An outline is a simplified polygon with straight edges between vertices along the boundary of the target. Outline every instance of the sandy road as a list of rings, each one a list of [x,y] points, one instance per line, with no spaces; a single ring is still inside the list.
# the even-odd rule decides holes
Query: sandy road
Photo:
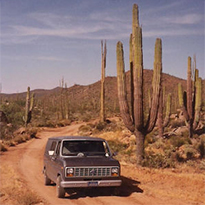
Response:
[[[156,170],[154,171],[147,169],[137,169],[133,166],[122,166],[122,175],[123,185],[120,192],[120,196],[113,196],[105,190],[90,190],[85,193],[78,193],[70,196],[68,195],[63,199],[58,199],[55,192],[57,187],[53,186],[44,186],[44,178],[42,173],[43,163],[43,155],[46,142],[49,137],[56,136],[72,135],[76,133],[81,124],[76,124],[68,127],[51,129],[44,129],[39,133],[38,138],[12,148],[0,157],[2,166],[8,164],[14,168],[25,183],[28,188],[35,191],[43,200],[45,204],[51,204],[56,205],[60,204],[81,205],[104,205],[102,204],[111,205],[141,205],[149,204],[158,205],[162,204],[173,205],[190,205],[192,204],[197,205],[204,204],[204,200],[203,189],[205,188],[204,183],[204,175],[186,174],[179,174]],[[130,175],[134,180],[129,179]]]
[[[84,204],[95,205],[111,204],[115,205],[128,204],[132,205],[137,204],[142,204],[134,197],[120,197],[112,196],[104,190],[99,191],[91,190],[86,193],[86,195],[82,193],[72,196],[66,195],[66,199],[58,199],[55,194],[56,188],[55,186],[44,186],[44,181],[42,172],[43,162],[43,155],[46,142],[49,137],[54,136],[71,135],[75,133],[80,125],[74,125],[64,129],[57,129],[45,131],[40,133],[39,138],[34,140],[33,142],[29,142],[27,146],[19,163],[19,168],[24,177],[28,183],[28,184],[32,189],[36,190],[37,194],[43,198],[50,204],[67,204],[80,205]]]

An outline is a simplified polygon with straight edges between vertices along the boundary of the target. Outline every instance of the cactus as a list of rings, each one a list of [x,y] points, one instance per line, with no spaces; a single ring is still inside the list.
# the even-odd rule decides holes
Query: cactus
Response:
[[[117,62],[117,74],[118,96],[121,116],[127,128],[136,136],[137,156],[137,165],[141,165],[144,154],[144,142],[146,134],[152,131],[154,127],[156,122],[159,103],[159,99],[161,86],[162,58],[162,50],[161,39],[156,39],[155,48],[155,54],[154,67],[152,87],[153,87],[151,107],[150,106],[148,121],[144,123],[143,97],[143,62],[142,39],[142,30],[139,26],[138,13],[138,6],[134,3],[133,10],[133,20],[132,29],[133,31],[131,36],[132,40],[130,51],[130,55],[131,83],[131,109],[129,109],[126,90],[126,80],[124,63],[124,59],[123,44],[119,41],[116,46]]]
[[[104,49],[103,48],[103,41],[101,41],[101,56],[102,54],[101,63],[101,102],[100,117],[100,121],[103,122],[105,121],[105,76],[106,60],[107,49],[106,46],[106,42],[105,40]]]
[[[187,125],[189,130],[189,135],[190,139],[192,137],[194,132],[197,128],[199,122],[200,114],[202,103],[202,81],[200,77],[199,76],[199,72],[197,68],[196,70],[196,61],[194,56],[194,68],[192,73],[191,62],[191,57],[188,57],[187,77],[187,92],[183,92],[181,84],[178,85],[178,92],[179,104],[184,116]],[[195,87],[193,89],[192,85],[193,86]]]
[[[171,109],[171,93],[168,94],[166,104],[166,106],[165,117],[163,121],[163,114],[164,108],[163,103],[165,96],[164,98],[165,93],[165,89],[161,89],[159,102],[158,119],[157,123],[158,127],[159,136],[162,137],[163,137],[164,128],[168,125],[170,119]]]
[[[25,126],[26,128],[28,123],[29,124],[31,120],[32,116],[32,112],[34,105],[34,96],[35,96],[33,92],[31,97],[30,94],[30,87],[28,87],[27,90],[26,100],[25,113],[25,117],[24,115],[23,119],[25,123]]]
[[[68,94],[67,83],[65,83],[64,78],[64,76],[60,81],[61,94],[60,97],[60,108],[59,106],[60,111],[61,119],[69,119],[69,103]]]

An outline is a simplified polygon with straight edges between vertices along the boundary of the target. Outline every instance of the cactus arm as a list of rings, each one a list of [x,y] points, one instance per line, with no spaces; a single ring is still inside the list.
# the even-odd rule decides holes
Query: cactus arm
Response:
[[[147,133],[151,132],[153,129],[155,125],[157,117],[159,102],[160,93],[161,85],[162,64],[162,44],[161,39],[157,38],[155,44],[155,58],[154,62],[153,79],[152,83],[153,91],[152,100],[150,112],[147,123],[146,128]]]
[[[27,127],[28,121],[29,110],[30,104],[30,87],[28,87],[27,90],[26,100],[25,113],[25,117],[23,118],[25,123],[25,127]]]
[[[143,63],[142,44],[142,30],[140,27],[136,27],[134,32],[133,35],[133,66],[134,86],[134,120],[136,129],[141,130],[143,130],[144,123],[143,108]]]
[[[195,96],[196,94],[195,105],[195,113],[193,125],[193,129],[196,129],[199,122],[200,116],[201,107],[202,103],[202,80],[201,78],[197,78],[196,85],[196,92]]]
[[[129,56],[130,64],[130,81],[131,97],[131,101],[130,112],[133,119],[134,119],[134,108],[133,110],[134,106],[134,89],[133,74],[133,55],[132,40],[132,34],[130,34],[129,48],[130,48]]]
[[[160,92],[159,105],[158,112],[157,123],[159,135],[161,137],[163,137],[163,130],[164,132],[163,125],[163,91],[161,88]]]
[[[163,123],[163,127],[166,127],[168,124],[170,119],[171,109],[171,93],[169,93],[167,97],[166,107],[166,111],[165,118]]]
[[[188,61],[187,74],[187,111],[189,120],[193,119],[192,118],[193,111],[192,106],[192,78],[191,63],[191,57],[188,57]]]
[[[121,115],[124,122],[127,128],[132,132],[134,131],[134,126],[131,117],[130,118],[128,103],[127,98],[126,83],[125,78],[124,59],[123,45],[120,41],[119,43],[118,41],[116,49],[117,59],[117,79],[118,91],[118,95],[120,110]]]
[[[139,5],[135,4],[133,6],[132,15],[133,13],[132,18],[132,33],[134,33],[135,28],[138,27],[139,27],[139,13],[138,6]]]
[[[32,93],[30,101],[30,106],[29,111],[32,111],[34,106],[34,99],[35,95],[36,94]]]
[[[178,93],[179,105],[183,113],[183,115],[186,121],[188,120],[188,114],[186,108],[185,104],[186,106],[186,92],[183,92],[181,83],[179,83],[178,86]]]

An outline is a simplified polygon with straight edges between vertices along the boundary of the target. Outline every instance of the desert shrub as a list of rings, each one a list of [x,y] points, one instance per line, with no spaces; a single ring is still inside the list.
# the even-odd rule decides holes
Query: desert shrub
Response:
[[[105,122],[100,122],[96,125],[96,129],[99,131],[101,131],[105,129],[107,125],[107,123]]]
[[[122,126],[121,122],[112,121],[108,120],[104,121],[106,122],[100,122],[95,125],[95,130],[94,128],[93,132],[96,133],[104,131],[102,132],[107,132],[114,131],[112,132],[121,131],[123,130],[123,126]]]
[[[170,122],[170,127],[172,128],[176,128],[180,127],[185,126],[185,121],[179,120],[174,120]]]
[[[176,152],[176,157],[177,161],[181,162],[193,159],[198,159],[200,155],[198,151],[195,149],[193,145],[187,144],[185,144],[181,146]]]
[[[26,135],[30,138],[35,138],[38,131],[38,128],[36,127],[30,127],[26,129],[26,133],[29,135]]]
[[[21,135],[17,135],[16,137],[15,135],[14,141],[19,144],[25,142],[26,141],[25,136]]]
[[[175,163],[173,159],[165,155],[161,154],[146,153],[144,158],[142,162],[142,166],[146,167],[157,168],[166,168],[175,167]]]
[[[199,151],[200,155],[201,158],[205,158],[205,136],[202,136],[200,141],[198,145],[197,146],[197,150]]]
[[[128,144],[120,142],[119,140],[108,140],[109,147],[110,147],[112,151],[116,153],[123,154],[124,151],[125,153],[125,150],[130,146]]]
[[[5,104],[1,104],[0,108],[6,115],[10,124],[11,122],[13,126],[16,127],[23,125],[23,119],[24,111],[24,107],[22,106],[24,103],[24,101],[18,100],[17,101],[9,102]]]
[[[23,192],[21,192],[19,196],[16,196],[18,203],[22,205],[30,205],[39,204],[41,201],[41,199],[37,196],[38,195],[29,190],[23,190]]]
[[[154,133],[152,132],[148,134],[147,134],[145,138],[144,146],[147,147],[148,145],[149,144],[154,142],[154,137],[153,139]]]
[[[80,135],[90,135],[91,134],[93,129],[95,126],[92,124],[85,124],[87,125],[83,125],[79,127],[78,131]]]
[[[189,137],[185,136],[184,137],[178,136],[171,136],[169,140],[168,141],[170,144],[177,148],[178,148],[183,145],[186,144],[191,144],[191,141]]]
[[[0,151],[3,152],[7,151],[7,147],[1,142],[0,143]]]

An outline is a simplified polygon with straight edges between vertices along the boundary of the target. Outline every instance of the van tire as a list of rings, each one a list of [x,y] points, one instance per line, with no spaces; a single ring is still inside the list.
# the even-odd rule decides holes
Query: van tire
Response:
[[[62,186],[61,188],[61,182],[62,180],[60,174],[57,178],[56,183],[56,189],[57,197],[60,198],[64,198],[65,196],[65,190]]]
[[[48,177],[46,173],[46,169],[44,169],[44,185],[48,186],[49,185],[51,184],[51,181]]]

